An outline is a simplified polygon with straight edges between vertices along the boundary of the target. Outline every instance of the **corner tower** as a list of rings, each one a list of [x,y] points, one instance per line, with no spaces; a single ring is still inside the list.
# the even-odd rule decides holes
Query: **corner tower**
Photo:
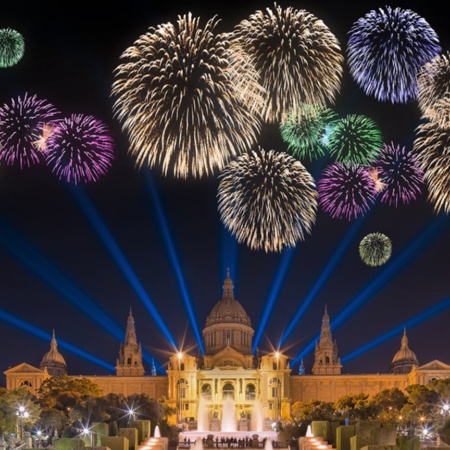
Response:
[[[141,345],[137,343],[137,340],[133,315],[130,308],[130,311],[127,322],[125,341],[123,344],[121,343],[119,351],[119,357],[116,363],[116,376],[143,376],[145,372],[142,361],[142,350]]]
[[[202,333],[203,335],[205,350],[205,355],[214,355],[224,348],[229,347],[244,355],[252,355],[252,340],[254,335],[254,331],[251,325],[251,320],[242,306],[234,297],[234,286],[228,270],[223,286],[223,292],[222,299],[218,301],[207,318],[205,326]]]
[[[338,356],[338,350],[336,341],[333,341],[330,324],[330,318],[327,312],[327,307],[325,307],[325,312],[322,320],[322,324],[320,336],[320,341],[316,343],[314,364],[312,370],[313,375],[327,374],[340,374],[342,367],[340,363],[340,359]]]

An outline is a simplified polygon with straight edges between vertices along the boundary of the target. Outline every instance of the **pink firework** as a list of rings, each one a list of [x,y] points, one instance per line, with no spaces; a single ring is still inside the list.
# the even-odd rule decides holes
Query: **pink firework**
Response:
[[[317,184],[319,203],[323,210],[334,218],[341,219],[345,218],[350,221],[366,214],[375,202],[377,196],[377,192],[374,181],[366,167],[360,164],[350,163],[334,162],[326,167],[322,172],[321,176]]]
[[[108,128],[103,122],[91,116],[73,115],[58,122],[46,140],[45,160],[47,164],[58,177],[72,183],[96,181],[110,169],[114,156],[114,144]]]
[[[38,99],[36,95],[30,97],[27,93],[22,97],[13,98],[10,102],[0,106],[0,161],[4,162],[8,165],[18,165],[22,168],[31,166],[39,163],[42,159],[42,153],[38,146],[35,144],[42,134],[44,123],[48,128],[55,121],[60,118],[60,112],[50,103],[46,100]]]
[[[416,154],[399,145],[392,144],[385,144],[381,149],[377,159],[373,164],[377,171],[384,185],[383,192],[380,199],[381,202],[396,207],[400,204],[408,204],[415,200],[421,193],[424,187],[423,171],[420,166]]]

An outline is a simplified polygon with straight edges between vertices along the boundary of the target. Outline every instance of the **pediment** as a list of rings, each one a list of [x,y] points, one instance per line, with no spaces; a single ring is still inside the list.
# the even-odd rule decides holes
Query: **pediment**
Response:
[[[244,356],[231,347],[226,347],[214,355],[214,359],[212,362],[212,368],[217,368],[231,370],[240,368],[245,367]]]
[[[438,360],[434,360],[421,366],[416,369],[418,370],[443,370],[450,371],[450,365],[448,365]]]
[[[21,374],[26,373],[31,373],[42,374],[44,371],[29,364],[25,363],[22,363],[5,371],[4,372],[5,375]]]

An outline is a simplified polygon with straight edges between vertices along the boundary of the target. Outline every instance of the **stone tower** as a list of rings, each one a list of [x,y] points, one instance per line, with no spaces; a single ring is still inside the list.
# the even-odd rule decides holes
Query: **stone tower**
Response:
[[[314,364],[311,372],[315,375],[324,374],[340,374],[342,367],[338,354],[338,350],[336,341],[333,342],[330,324],[330,318],[327,312],[327,307],[325,307],[325,312],[322,320],[322,324],[319,342],[316,342]]]
[[[40,364],[40,369],[42,370],[46,369],[49,375],[54,376],[59,376],[64,375],[68,373],[67,366],[64,357],[60,353],[57,348],[57,342],[55,336],[55,332],[53,329],[53,334],[52,339],[50,345],[50,349],[44,356]]]
[[[116,365],[116,376],[144,376],[145,372],[142,361],[142,350],[141,345],[137,343],[137,340],[133,315],[130,307],[130,312],[128,317],[125,338],[125,342],[120,344],[119,355]]]

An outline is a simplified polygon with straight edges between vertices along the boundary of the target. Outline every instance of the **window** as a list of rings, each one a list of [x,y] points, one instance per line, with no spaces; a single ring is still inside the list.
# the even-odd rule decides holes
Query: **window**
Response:
[[[32,383],[30,381],[26,380],[25,380],[21,382],[20,386],[25,386],[32,387]]]

